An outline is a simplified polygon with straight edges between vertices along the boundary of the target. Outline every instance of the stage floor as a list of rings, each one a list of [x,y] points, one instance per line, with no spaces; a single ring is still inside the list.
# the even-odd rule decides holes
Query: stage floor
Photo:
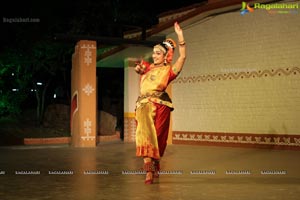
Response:
[[[135,144],[131,143],[114,142],[99,145],[95,148],[76,148],[65,145],[35,146],[20,146],[0,147],[0,200],[6,200],[10,199],[15,200],[66,199],[79,200],[122,199],[138,200],[169,199],[175,200],[180,199],[185,200],[189,199],[222,200],[270,200],[281,199],[288,200],[299,199],[300,193],[300,151],[239,148],[180,145],[169,145],[161,162],[162,171],[159,179],[156,179],[154,185],[145,185],[142,167],[142,159],[135,157]]]

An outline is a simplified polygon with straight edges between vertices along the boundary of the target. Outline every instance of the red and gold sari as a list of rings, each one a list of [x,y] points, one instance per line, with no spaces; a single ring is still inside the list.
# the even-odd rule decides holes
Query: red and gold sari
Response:
[[[141,75],[140,86],[140,92],[141,94],[138,99],[136,105],[136,119],[137,123],[136,138],[136,155],[143,157],[149,157],[155,159],[159,159],[163,156],[167,143],[168,134],[170,119],[170,113],[173,109],[172,101],[168,95],[165,91],[169,83],[176,78],[177,75],[172,71],[171,65],[167,65],[162,67],[156,67],[152,64],[153,65],[148,66],[145,73]]]

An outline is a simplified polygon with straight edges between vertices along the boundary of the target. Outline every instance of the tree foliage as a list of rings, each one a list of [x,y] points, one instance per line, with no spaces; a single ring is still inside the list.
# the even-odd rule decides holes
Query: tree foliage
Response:
[[[78,0],[68,0],[62,1],[58,0],[48,1],[29,0],[25,2],[20,2],[19,6],[15,7],[14,2],[7,2],[11,6],[6,6],[3,12],[3,17],[15,17],[16,12],[17,16],[41,19],[39,23],[1,23],[1,27],[3,37],[0,37],[0,117],[6,115],[16,115],[21,112],[22,103],[29,95],[35,92],[37,113],[37,121],[41,123],[47,98],[49,98],[49,87],[55,87],[58,77],[66,82],[66,77],[70,73],[71,65],[71,57],[75,44],[59,43],[53,41],[54,34],[73,34],[116,37],[122,37],[124,31],[130,30],[134,28],[148,28],[155,24],[157,19],[156,16],[161,11],[170,9],[172,5],[180,1],[172,1],[172,3],[166,3],[166,1],[156,1],[148,2],[144,1],[122,0],[100,0],[102,1],[88,0],[84,1]],[[37,86],[37,81],[43,84]],[[18,89],[14,92],[12,89]]]
[[[46,97],[50,84],[52,84],[54,78],[60,76],[61,78],[67,75],[64,73],[69,73],[68,69],[71,62],[70,63],[73,48],[71,46],[59,43],[44,41],[40,41],[42,42],[37,43],[33,48],[32,54],[30,55],[32,62],[31,68],[33,73],[32,76],[32,86],[34,89],[36,96],[37,104],[36,111],[38,123],[41,124],[43,120],[44,110],[45,112]],[[40,83],[41,85],[36,84]]]
[[[64,77],[65,73],[69,73],[67,69],[70,68],[72,51],[72,46],[47,40],[41,40],[30,46],[30,49],[20,49],[8,48],[5,52],[1,53],[0,60],[0,86],[1,90],[0,105],[0,116],[11,115],[18,115],[21,111],[21,106],[25,99],[28,98],[29,94],[33,92],[35,93],[37,103],[36,108],[37,120],[38,124],[42,123],[46,99],[47,91],[53,79],[57,76]]]
[[[28,92],[28,84],[31,79],[32,75],[26,66],[29,62],[26,57],[16,51],[16,50],[10,49],[0,55],[0,97],[0,117],[11,115],[16,117],[21,111],[21,103],[26,99]]]

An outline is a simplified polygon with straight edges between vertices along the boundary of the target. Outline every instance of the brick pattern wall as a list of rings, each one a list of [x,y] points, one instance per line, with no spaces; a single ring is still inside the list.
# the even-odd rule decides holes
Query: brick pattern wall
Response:
[[[184,28],[188,55],[183,71],[173,84],[173,100],[175,108],[173,115],[173,131],[202,133],[203,132],[240,134],[245,133],[249,134],[300,135],[300,96],[300,28],[299,24],[300,14],[270,14],[263,10],[256,10],[241,17],[238,11],[207,18]]]
[[[135,142],[135,138],[136,124],[135,118],[132,116],[125,115],[124,118],[124,142]],[[134,115],[134,113],[130,114],[133,115]]]

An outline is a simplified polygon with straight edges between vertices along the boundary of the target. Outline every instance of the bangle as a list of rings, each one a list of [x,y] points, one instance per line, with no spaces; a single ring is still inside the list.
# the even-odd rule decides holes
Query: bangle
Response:
[[[179,41],[178,44],[181,45],[185,45],[185,40],[181,41]]]

